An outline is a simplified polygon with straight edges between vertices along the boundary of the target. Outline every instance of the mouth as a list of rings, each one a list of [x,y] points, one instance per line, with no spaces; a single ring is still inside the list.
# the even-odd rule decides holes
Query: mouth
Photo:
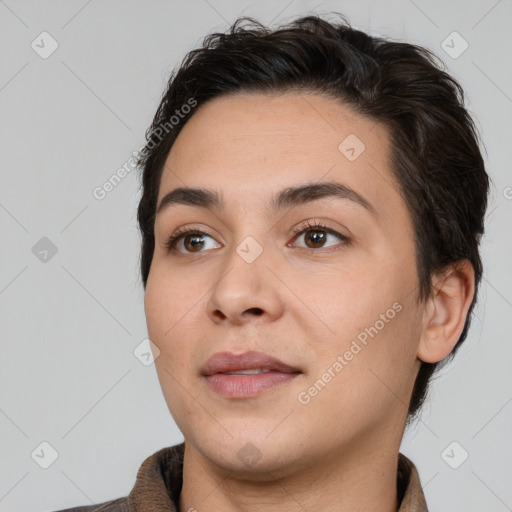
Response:
[[[239,355],[227,352],[218,353],[211,357],[203,367],[201,372],[211,389],[216,393],[227,398],[248,398],[257,396],[267,390],[290,381],[302,373],[300,369],[290,366],[275,358],[260,352],[251,351]]]

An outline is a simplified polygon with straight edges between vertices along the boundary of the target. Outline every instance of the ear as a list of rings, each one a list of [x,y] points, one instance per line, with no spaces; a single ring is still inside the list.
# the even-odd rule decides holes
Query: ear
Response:
[[[463,330],[469,309],[473,300],[475,289],[474,268],[468,260],[460,260],[434,276],[432,296],[428,300],[423,315],[423,330],[417,352],[417,356],[421,361],[432,363],[441,361],[451,353],[457,342]]]

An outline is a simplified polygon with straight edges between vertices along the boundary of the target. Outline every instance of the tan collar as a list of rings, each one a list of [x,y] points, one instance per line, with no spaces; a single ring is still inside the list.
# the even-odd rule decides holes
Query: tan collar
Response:
[[[182,473],[184,449],[184,443],[175,446],[163,448],[144,460],[138,472],[136,482],[128,497],[129,511],[140,512],[178,512],[179,497],[182,486]],[[412,461],[400,453],[398,463],[397,486],[399,499],[401,503],[397,512],[428,512],[418,473]]]

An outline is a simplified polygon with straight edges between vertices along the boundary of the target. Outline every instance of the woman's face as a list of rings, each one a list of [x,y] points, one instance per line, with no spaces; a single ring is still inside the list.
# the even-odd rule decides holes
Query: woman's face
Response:
[[[156,214],[155,249],[144,298],[149,337],[161,351],[155,362],[165,400],[189,447],[205,459],[229,470],[248,471],[284,470],[318,461],[337,460],[355,450],[371,453],[388,442],[398,448],[412,387],[419,365],[416,353],[422,328],[412,222],[390,169],[390,141],[384,126],[360,116],[341,103],[322,96],[293,93],[274,95],[247,93],[214,99],[198,108],[182,130],[168,156],[162,178],[157,202],[177,188],[201,188],[218,195],[219,203],[207,205],[202,194],[179,194]],[[229,375],[251,362],[266,373]],[[183,227],[193,230],[166,247],[169,237]],[[303,194],[293,188],[332,184]],[[256,351],[261,357],[226,358]],[[286,368],[267,361],[264,355],[280,360]],[[212,356],[219,353],[216,365],[206,365]]]

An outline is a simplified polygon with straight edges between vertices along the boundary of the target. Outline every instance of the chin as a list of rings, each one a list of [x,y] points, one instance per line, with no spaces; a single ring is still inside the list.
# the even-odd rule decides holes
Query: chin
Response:
[[[276,478],[276,472],[284,475],[289,471],[296,471],[299,461],[304,461],[300,447],[305,445],[298,437],[296,431],[293,435],[283,430],[279,435],[271,430],[276,426],[265,425],[258,428],[253,427],[232,431],[237,433],[231,437],[225,430],[221,437],[216,430],[210,437],[205,438],[203,430],[200,438],[195,437],[192,443],[200,455],[222,470],[238,474],[255,481],[270,481]],[[228,426],[227,430],[231,431]]]

